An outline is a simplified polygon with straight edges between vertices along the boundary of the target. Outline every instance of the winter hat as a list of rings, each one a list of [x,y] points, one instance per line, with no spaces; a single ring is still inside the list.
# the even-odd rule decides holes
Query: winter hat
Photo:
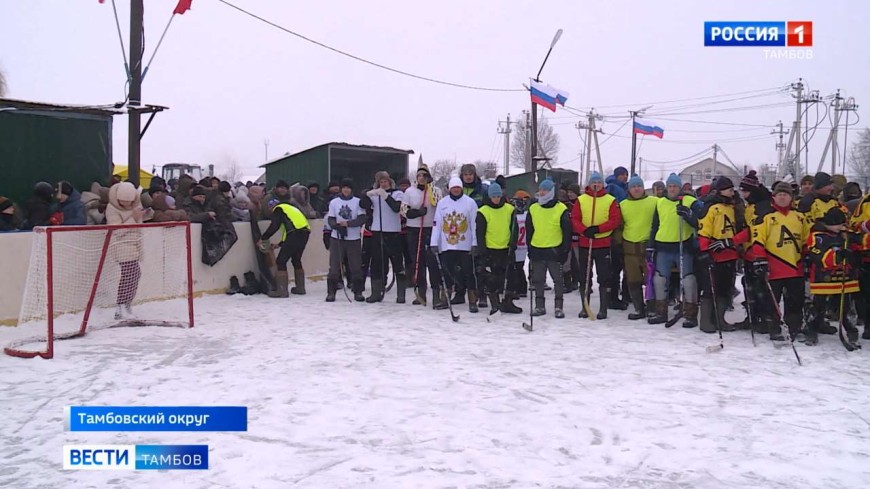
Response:
[[[845,214],[840,207],[833,207],[827,211],[822,219],[824,223],[831,226],[845,224],[846,220]]]
[[[759,180],[757,174],[755,170],[751,170],[746,176],[744,176],[740,182],[739,189],[746,191],[751,191],[759,186]]]
[[[614,171],[614,176],[627,175],[628,175],[628,170],[624,167],[619,166],[621,167],[617,167]]]
[[[343,188],[348,187],[346,188],[351,188],[352,191],[353,189],[353,184],[352,180],[348,178],[344,178],[341,182],[340,187]]]
[[[309,189],[313,187],[317,188],[318,190],[320,189],[320,185],[315,181],[311,180],[313,181],[309,181],[307,185],[305,186]]]
[[[230,192],[231,190],[231,186],[229,182],[225,181],[221,181],[218,186],[218,190],[221,192]]]
[[[555,187],[555,183],[550,179],[548,178],[539,183],[539,187],[538,185],[539,190],[543,190],[548,192],[553,191]],[[599,180],[601,179],[600,175],[598,175]],[[597,174],[593,174],[593,176],[595,175]]]
[[[860,185],[856,182],[848,182],[844,187],[843,191],[843,195],[846,200],[851,200],[862,196]]]
[[[0,212],[1,212],[13,206],[13,202],[12,200],[5,197],[0,197]]]
[[[476,169],[476,168],[474,164],[467,163],[462,165],[460,170],[460,174],[472,173],[477,176]]]
[[[340,189],[340,183],[337,181],[333,180],[328,182],[327,189],[334,187],[339,187]]]
[[[674,173],[671,173],[668,177],[666,181],[666,183],[669,187],[671,185],[682,186],[682,182],[681,177]]]
[[[601,175],[597,172],[592,172],[589,177],[588,180],[587,185],[590,185],[595,182],[598,182],[602,184],[604,183],[604,180]]]
[[[628,180],[628,187],[631,188],[637,186],[644,187],[644,183],[641,177],[637,175],[635,175]]]
[[[716,183],[715,190],[721,191],[729,189],[735,187],[732,181],[729,177],[725,176],[720,176]]]
[[[451,189],[455,187],[462,187],[463,185],[462,180],[457,176],[452,176],[449,181],[448,188],[449,189]]]
[[[506,178],[502,175],[498,175],[495,179],[495,183],[497,183],[503,188],[507,187],[506,186]]]
[[[138,196],[138,191],[136,187],[131,183],[125,181],[117,184],[118,189],[116,191],[116,199],[119,201],[135,201]]]
[[[784,182],[779,182],[774,185],[773,190],[773,194],[775,195],[778,193],[787,193],[791,195],[793,190],[792,186],[788,183]]]
[[[57,191],[58,195],[62,194],[65,195],[70,196],[74,190],[72,185],[66,181],[60,181],[57,185]]]
[[[152,186],[148,191],[148,194],[153,197],[155,193],[164,193],[166,192],[164,188],[159,186],[157,187]]]
[[[531,195],[527,192],[524,190],[517,190],[512,198],[517,199],[530,199]]]
[[[204,197],[206,194],[206,188],[200,185],[197,185],[192,189],[190,193],[191,197],[203,195]],[[281,185],[276,185],[276,188],[280,186]],[[281,183],[281,181],[278,182]],[[286,188],[286,183],[285,186]]]
[[[568,186],[567,190],[579,196],[582,192],[581,188],[580,188],[579,184],[573,183],[569,185]]]
[[[814,189],[820,189],[828,186],[833,184],[832,177],[828,174],[824,172],[819,172],[814,175],[813,182]]]
[[[34,194],[38,196],[46,199],[50,199],[54,193],[54,189],[50,183],[42,181],[35,184],[34,189]]]
[[[806,175],[801,178],[800,183],[801,187],[804,183],[814,183],[814,179],[813,177],[809,175]]]
[[[285,180],[281,179],[279,179],[275,185],[275,188],[280,188],[282,187],[286,189],[289,189],[289,186]]]
[[[844,188],[847,183],[847,180],[845,176],[840,174],[836,174],[831,177],[833,183],[836,190],[840,191]]]
[[[664,189],[666,186],[664,182],[660,181],[657,181],[653,183],[652,187],[653,189],[660,188]]]
[[[395,184],[391,177],[389,173],[385,171],[379,171],[375,173],[373,189],[380,187],[380,181],[384,179],[389,180],[390,184],[390,188],[395,187]]]
[[[409,186],[411,185],[410,179],[406,177],[402,177],[399,181],[398,183],[401,187],[402,184],[405,184]]]
[[[488,191],[488,195],[490,198],[497,197],[502,197],[503,195],[502,186],[497,183],[493,182],[493,183],[489,185]]]

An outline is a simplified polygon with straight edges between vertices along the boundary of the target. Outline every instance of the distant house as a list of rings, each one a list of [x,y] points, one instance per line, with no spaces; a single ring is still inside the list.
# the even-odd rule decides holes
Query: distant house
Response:
[[[728,176],[736,185],[742,177],[743,173],[728,163],[720,160],[716,162],[715,174],[713,169],[714,163],[713,158],[706,158],[683,169],[679,174],[684,184],[689,182],[695,188],[705,185],[710,184],[714,176]]]

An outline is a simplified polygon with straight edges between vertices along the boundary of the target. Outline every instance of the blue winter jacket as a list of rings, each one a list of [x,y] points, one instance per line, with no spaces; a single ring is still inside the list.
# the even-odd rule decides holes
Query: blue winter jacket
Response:
[[[610,175],[605,179],[606,187],[606,191],[616,199],[618,203],[628,198],[627,184],[623,182],[618,181],[614,175]]]
[[[79,191],[74,189],[66,202],[59,204],[58,209],[63,215],[63,225],[86,225],[87,223],[85,209],[84,205],[81,200],[81,195]]]

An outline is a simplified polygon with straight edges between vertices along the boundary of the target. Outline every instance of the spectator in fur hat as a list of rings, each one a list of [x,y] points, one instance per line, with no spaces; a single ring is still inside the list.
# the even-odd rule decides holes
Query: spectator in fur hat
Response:
[[[476,172],[476,168],[474,164],[463,164],[460,169],[460,176],[463,186],[463,194],[469,196],[480,207],[487,201],[487,185],[484,184]]]
[[[207,189],[201,185],[197,185],[191,190],[190,195],[185,201],[183,207],[191,222],[204,222],[208,220],[214,220],[217,214],[206,205],[207,193]]]
[[[800,183],[800,190],[799,197],[803,197],[809,194],[813,191],[814,180],[813,176],[806,175],[801,178]]]

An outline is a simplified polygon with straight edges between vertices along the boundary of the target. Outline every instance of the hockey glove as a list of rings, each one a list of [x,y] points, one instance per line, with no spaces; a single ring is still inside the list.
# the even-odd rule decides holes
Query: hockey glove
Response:
[[[685,206],[680,203],[676,207],[676,211],[677,215],[685,219],[690,219],[692,214],[691,210],[690,208]]]
[[[598,235],[599,231],[599,227],[594,225],[588,227],[583,231],[583,235],[588,238],[594,238],[597,233]]]
[[[767,258],[759,258],[752,262],[753,270],[757,276],[762,277],[766,277],[769,271],[769,266]]]
[[[709,251],[723,251],[726,249],[732,249],[734,246],[733,240],[729,238],[718,240],[714,240],[709,246]]]

